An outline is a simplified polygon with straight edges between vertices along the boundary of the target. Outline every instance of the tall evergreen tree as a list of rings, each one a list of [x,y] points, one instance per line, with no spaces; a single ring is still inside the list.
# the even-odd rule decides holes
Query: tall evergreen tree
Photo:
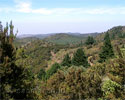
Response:
[[[81,49],[83,48],[81,48],[77,50],[76,53],[75,52],[72,60],[72,64],[78,66],[88,67],[89,64],[88,63],[87,58],[83,50]]]
[[[56,73],[61,66],[57,63],[54,63],[48,71],[47,69],[46,75],[46,79],[49,79],[52,75]]]
[[[92,36],[88,36],[88,37],[85,43],[87,45],[91,45],[95,43],[95,41],[93,37]]]
[[[15,64],[16,60],[16,50],[13,44],[13,39],[14,41],[15,36],[13,32],[14,27],[11,20],[9,28],[7,23],[7,25],[0,33],[0,84],[1,82],[0,87],[1,91],[0,92],[1,93],[0,98],[2,100],[19,99],[33,99],[35,96],[36,95],[32,92],[31,91],[32,88],[34,88],[33,83],[31,84],[32,77],[31,79],[30,76],[30,72],[25,67],[19,66],[18,66]],[[10,33],[8,33],[8,30],[10,30]]]
[[[101,53],[99,55],[100,59],[99,62],[103,62],[107,59],[112,58],[114,55],[113,47],[112,47],[109,35],[109,33],[107,32],[104,38],[104,44],[103,44]]]
[[[69,55],[70,54],[66,54],[61,64],[62,66],[66,66],[70,67],[71,65],[71,59]]]
[[[45,77],[46,73],[44,69],[40,69],[40,71],[37,76],[40,80],[45,80]]]

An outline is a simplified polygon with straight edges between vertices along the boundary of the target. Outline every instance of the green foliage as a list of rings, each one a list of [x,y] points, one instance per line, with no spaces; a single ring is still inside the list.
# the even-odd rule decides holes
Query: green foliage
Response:
[[[100,54],[99,55],[100,58],[99,62],[105,62],[106,60],[107,59],[112,58],[114,55],[113,47],[112,47],[109,35],[107,32],[104,38],[104,45],[102,46],[102,50]]]
[[[48,64],[48,61],[51,60],[52,54],[51,56],[51,52],[57,53],[60,49],[68,49],[71,47],[60,45],[55,45],[51,43],[45,42],[41,40],[38,40],[34,41],[30,42],[32,43],[27,44],[22,48],[18,49],[18,54],[17,56],[21,56],[20,55],[21,53],[19,52],[24,51],[23,53],[25,54],[23,55],[27,57],[25,58],[23,58],[23,64],[26,66],[31,66],[32,70],[32,72],[36,74],[40,72],[39,71],[42,67],[43,69],[47,68]],[[22,59],[20,59],[20,57],[19,58],[17,62],[17,64],[22,64]]]
[[[88,46],[85,45],[85,50],[88,56],[93,63],[92,67],[86,68],[89,64],[88,63],[87,58],[83,50],[79,49],[74,53],[73,58],[72,55],[77,46],[70,47],[63,45],[59,45],[47,42],[40,40],[33,41],[28,43],[21,48],[17,49],[17,52],[10,42],[10,44],[7,42],[1,42],[5,45],[0,45],[2,49],[0,47],[0,74],[2,78],[2,83],[0,87],[2,90],[2,95],[8,100],[11,98],[16,99],[22,99],[45,100],[62,100],[60,99],[69,100],[75,100],[73,99],[80,100],[84,99],[87,100],[124,100],[125,96],[124,95],[124,80],[125,72],[124,74],[125,66],[124,68],[125,63],[123,54],[122,53],[124,50],[124,46],[121,48],[117,48],[119,58],[108,59],[114,56],[114,52],[116,54],[113,50],[110,39],[111,35],[111,31],[108,31],[104,39],[104,45],[100,54],[100,58],[101,62],[108,60],[104,63],[97,63],[98,57],[98,53],[101,43],[95,44],[95,46],[90,44],[93,44],[91,37],[88,37]],[[61,48],[65,52],[70,52],[66,54],[62,62],[61,61],[61,66],[57,63],[54,64],[50,67],[48,67],[48,60],[51,60],[51,56],[57,57],[57,53]],[[54,39],[55,43],[60,42],[61,44],[65,44],[76,43],[75,38],[68,35],[62,34],[60,36],[56,35]],[[38,91],[41,98],[40,99],[36,98],[36,93],[28,92],[32,90],[37,87],[36,86],[40,89]],[[21,91],[26,90],[26,92],[16,94],[16,89],[18,89]],[[80,40],[81,44],[79,44],[77,48],[81,46],[85,42]],[[115,33],[114,38],[120,38],[117,36],[119,31]],[[13,35],[9,36],[8,34],[8,38],[2,41],[6,41],[9,37],[13,37]],[[37,81],[35,77],[39,78],[38,82],[41,82],[36,84]],[[4,37],[1,37],[3,35],[0,35],[0,39],[4,39]],[[116,44],[113,39],[112,44]],[[121,44],[119,47],[121,47],[123,42],[120,42]],[[52,59],[54,62],[58,59]],[[72,60],[69,56],[71,54]],[[45,72],[46,68],[49,69]],[[71,67],[71,61],[73,65]],[[65,65],[66,67],[60,67]],[[8,90],[10,94],[7,94]],[[61,57],[64,55],[62,53]],[[10,52],[6,51],[9,50]]]
[[[91,45],[95,43],[95,41],[93,37],[92,36],[88,36],[87,40],[85,42],[86,45]]]
[[[107,99],[115,99],[113,98],[117,97],[118,93],[118,91],[121,87],[121,85],[113,81],[109,80],[107,81],[106,81],[103,83],[102,90],[104,93],[104,97]]]
[[[42,94],[44,99],[48,99],[57,100],[61,99],[72,100],[76,99],[77,100],[87,99],[87,100],[91,99],[93,100],[102,97],[101,84],[101,76],[95,71],[98,70],[100,74],[101,73],[99,66],[95,70],[93,69],[86,72],[87,71],[82,68],[84,67],[71,67],[69,68],[65,71],[60,70],[56,73],[50,78],[47,81],[46,86],[45,84],[42,88]],[[49,91],[51,92],[46,92]],[[44,91],[43,89],[44,87]]]
[[[114,27],[110,29],[106,32],[100,34],[96,37],[96,41],[100,42],[104,40],[103,39],[105,36],[105,34],[109,33],[109,35],[111,39],[111,40],[122,39],[123,38],[124,40],[125,36],[125,26],[117,26],[115,27]]]
[[[125,38],[125,33],[122,26],[116,26],[118,27],[113,27],[112,29],[108,31],[110,35],[111,39],[120,38]]]
[[[69,55],[70,54],[66,54],[61,64],[62,66],[66,66],[70,67],[71,65],[71,59]]]
[[[93,66],[87,70],[85,74],[86,80],[87,81],[84,81],[86,85],[85,90],[85,97],[89,99],[90,99],[94,98],[93,99],[97,98],[95,99],[102,97],[103,93],[101,89],[102,79],[102,77],[105,73],[105,69],[104,65],[101,64]]]
[[[13,45],[13,41],[15,37],[15,36],[13,32],[14,25],[13,27],[12,22],[11,20],[9,28],[7,23],[7,25],[4,29],[3,32],[0,33],[0,77],[0,83],[1,94],[0,99],[4,100],[17,99],[33,99],[37,98],[35,93],[34,93],[30,91],[34,88],[34,84],[33,80],[34,80],[30,73],[28,69],[23,66],[17,66],[16,63],[16,50],[14,46]],[[8,30],[10,30],[10,32],[8,35]]]
[[[14,40],[14,44],[16,47],[20,47],[23,46],[28,43],[32,42],[36,40],[40,40],[38,38],[32,37],[27,37],[25,38],[17,38]]]
[[[16,55],[17,60],[18,59],[20,59],[23,58],[21,59],[27,58],[27,54],[26,56],[25,53],[24,48],[18,48]]]
[[[45,80],[46,73],[45,70],[41,69],[37,76],[40,80]]]
[[[87,58],[83,50],[82,49],[82,48],[78,49],[74,54],[72,60],[72,64],[78,66],[88,67],[89,64],[88,63]]]
[[[67,67],[66,69],[60,70],[49,78],[46,82],[43,83],[41,91],[42,98],[46,100],[58,100],[60,99],[73,100],[73,99],[80,100],[84,99],[89,100],[118,100],[124,100],[124,92],[123,87],[124,89],[124,83],[122,83],[124,79],[123,80],[124,75],[124,71],[121,71],[123,67],[124,63],[122,60],[120,62],[118,58],[117,60],[113,61],[115,62],[115,65],[112,66],[111,62],[107,62],[107,64],[97,64],[84,70],[83,67]],[[112,78],[107,74],[112,73],[112,77],[115,77],[119,79],[120,80],[112,80],[115,78]],[[107,75],[109,76],[108,80],[104,80],[103,78]],[[121,80],[122,78],[122,81],[119,81]],[[120,69],[119,71],[117,70]],[[64,66],[63,68],[65,68]],[[119,65],[120,64],[122,65]],[[112,68],[113,67],[115,68]]]
[[[114,61],[110,61],[109,65],[107,65],[107,69],[106,67],[108,74],[108,75],[110,78],[112,80],[122,85],[124,85],[125,80],[124,82],[124,80],[125,76],[124,78],[125,74],[125,71],[124,73],[125,67],[125,59],[123,58],[119,58],[117,59],[112,60]]]
[[[46,74],[46,78],[49,79],[52,75],[56,73],[61,66],[57,63],[56,63],[54,64],[53,64],[49,70],[47,70]]]

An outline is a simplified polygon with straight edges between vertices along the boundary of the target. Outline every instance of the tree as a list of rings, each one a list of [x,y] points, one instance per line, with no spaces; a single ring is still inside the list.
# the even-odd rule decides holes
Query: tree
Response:
[[[87,45],[91,45],[95,43],[95,41],[93,37],[92,36],[88,36],[88,37],[85,43]]]
[[[77,50],[76,53],[75,52],[73,56],[72,63],[73,65],[87,67],[89,65],[87,59],[87,58],[83,50],[81,49],[83,48],[81,48]]]
[[[107,60],[106,59],[112,58],[114,55],[113,47],[112,47],[109,35],[109,33],[107,32],[104,38],[104,44],[103,44],[101,53],[99,55],[100,59],[99,62],[103,62]]]
[[[70,67],[71,65],[71,59],[69,55],[70,54],[66,54],[61,64],[62,66],[66,66]]]
[[[56,73],[60,67],[61,66],[57,63],[56,63],[52,65],[50,69],[46,72],[46,78],[49,79],[52,75]]]
[[[1,94],[0,99],[4,100],[17,99],[33,99],[35,98],[35,94],[32,92],[31,91],[32,88],[34,88],[33,79],[30,74],[31,74],[29,70],[23,66],[18,66],[15,64],[16,60],[16,49],[13,44],[13,39],[14,41],[15,36],[13,32],[14,27],[11,20],[9,28],[7,23],[7,25],[0,33],[0,77],[0,83]],[[8,35],[8,30],[10,30],[10,32]]]
[[[40,72],[39,72],[37,77],[42,80],[45,80],[45,77],[46,73],[44,69],[41,69]]]

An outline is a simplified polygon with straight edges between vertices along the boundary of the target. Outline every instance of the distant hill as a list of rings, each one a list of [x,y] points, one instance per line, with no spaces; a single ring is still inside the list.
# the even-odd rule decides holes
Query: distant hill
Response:
[[[125,26],[118,26],[116,27],[111,28],[113,29],[108,30],[108,31],[110,35],[111,39],[117,38],[121,38],[125,37]]]
[[[32,38],[35,37],[36,38],[43,39],[53,34],[21,34],[23,35],[18,35],[17,38],[30,38],[28,37]]]
[[[67,34],[75,36],[84,37],[92,36],[95,37],[99,34],[101,34],[96,32],[94,33],[65,33]]]
[[[100,33],[73,33],[67,32],[69,33],[55,33],[41,34],[27,34],[17,35],[17,38],[28,38],[26,37],[30,38],[28,37],[32,38],[35,37],[36,38],[43,39],[48,37],[51,36],[59,34],[66,34],[74,36],[77,36],[82,37],[80,36],[85,37],[87,37],[89,35],[95,36],[99,34]]]
[[[69,33],[71,32],[65,33],[56,33],[42,34],[38,34],[34,35],[30,34],[26,35],[21,35],[17,36],[16,43],[16,45],[22,45],[28,42],[39,39],[44,40],[47,42],[51,42],[51,43],[64,45],[69,44],[75,44],[84,43],[84,42],[88,36],[93,36],[99,43],[99,41],[103,41],[105,33],[108,32],[110,35],[111,39],[113,39],[125,37],[125,26],[118,26],[114,27],[105,32],[99,33],[87,33],[83,34],[79,33]]]
[[[107,32],[109,33],[111,39],[125,38],[125,26],[116,26],[112,28],[107,31],[102,33],[98,35],[97,34],[96,40],[99,41],[103,41],[104,37]]]
[[[88,34],[72,33],[57,33],[59,34],[55,34],[48,37],[43,40],[57,44],[64,44],[62,45],[69,44],[77,44],[85,41],[85,39],[89,36],[94,36],[94,37],[98,35],[98,33]]]
[[[88,33],[84,34],[76,33],[50,33],[48,34],[38,34],[34,35],[30,34],[24,35],[26,34],[22,35],[18,35],[15,41],[15,45],[18,46],[16,45],[20,46],[32,41],[37,40],[41,39],[39,40],[45,40],[47,42],[52,42],[52,43],[65,45],[66,44],[74,44],[81,43],[81,41],[84,42],[87,37],[90,36],[96,37],[99,33]]]
[[[17,47],[27,44],[29,42],[31,42],[35,40],[40,40],[38,38],[34,37],[26,37],[24,38],[16,38],[14,42],[15,46],[19,46]]]
[[[79,42],[83,40],[84,40],[84,38],[77,36],[70,35],[65,33],[60,33],[58,34],[52,35],[44,39],[46,41],[51,42],[57,44],[70,44],[73,43],[71,44]]]

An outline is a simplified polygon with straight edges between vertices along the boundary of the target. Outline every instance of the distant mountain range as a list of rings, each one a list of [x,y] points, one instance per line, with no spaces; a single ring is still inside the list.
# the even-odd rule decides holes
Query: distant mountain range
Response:
[[[80,36],[84,37],[87,37],[89,35],[93,35],[91,36],[96,35],[100,33],[73,33],[67,32],[69,33],[55,33],[41,34],[26,34],[18,35],[17,38],[22,38],[31,37],[35,37],[41,39],[47,38],[47,37],[59,34],[66,34],[76,36],[82,37]]]
[[[70,33],[57,33],[43,34],[37,34],[35,35],[29,34],[16,36],[18,37],[16,38],[20,40],[18,42],[22,44],[23,44],[27,41],[25,40],[30,41],[30,38],[32,41],[38,39],[53,43],[58,44],[64,44],[62,45],[69,44],[76,44],[81,42],[82,40],[82,42],[89,36],[93,36],[94,37],[98,35],[100,33],[88,33],[84,34],[78,33],[72,33],[68,32]]]
[[[22,38],[33,37],[41,39],[45,38],[51,35],[52,34],[21,34],[23,35],[18,35],[17,38]]]

